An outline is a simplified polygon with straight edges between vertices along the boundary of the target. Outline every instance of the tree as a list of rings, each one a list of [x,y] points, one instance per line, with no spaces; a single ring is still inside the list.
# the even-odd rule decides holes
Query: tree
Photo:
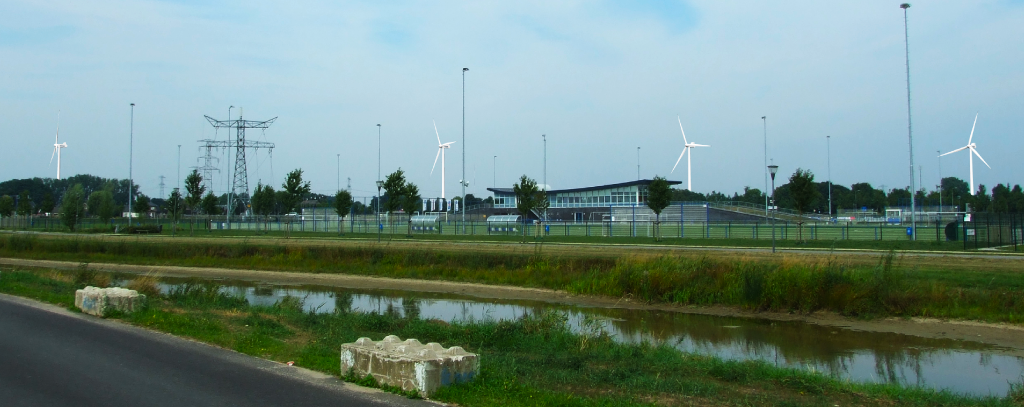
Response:
[[[991,199],[984,184],[979,184],[977,192],[971,200],[974,212],[986,212],[990,211],[991,207]]]
[[[176,234],[177,225],[184,208],[184,203],[178,188],[174,188],[172,192],[164,204],[164,208],[172,220],[172,235]]]
[[[5,195],[0,198],[0,216],[5,217],[10,217],[14,212],[15,207],[14,200],[10,195]]]
[[[222,212],[219,206],[219,199],[212,192],[208,192],[203,198],[200,204],[202,210],[207,216],[208,222],[211,221],[212,215],[218,215],[222,213]]]
[[[54,198],[52,193],[47,192],[44,197],[39,207],[40,211],[48,215],[53,212],[56,205]]]
[[[655,232],[655,239],[660,240],[659,230],[660,224],[660,213],[670,204],[671,194],[671,189],[665,178],[656,175],[647,189],[648,194],[647,203],[648,207],[656,213]]]
[[[289,213],[297,210],[297,208],[309,193],[311,189],[310,182],[303,182],[302,177],[303,171],[299,168],[288,173],[285,181],[282,185],[284,195],[281,200],[282,208],[282,212]]]
[[[194,169],[187,177],[185,181],[186,193],[185,204],[187,208],[193,216],[190,220],[190,236],[192,236],[194,232],[194,226],[195,214],[199,208],[202,201],[203,194],[207,188],[202,184],[203,178],[196,169]]]
[[[81,184],[75,184],[64,193],[62,200],[60,214],[62,223],[73,232],[82,214],[82,208],[85,195],[84,189]]]
[[[344,224],[343,218],[353,209],[353,200],[350,192],[343,190],[336,191],[334,202],[334,208],[339,218],[339,234],[343,236]]]
[[[540,192],[536,181],[523,174],[518,183],[513,184],[513,191],[516,196],[516,206],[523,218],[524,225],[523,228],[523,241],[525,244],[526,234],[526,223],[531,212],[538,206],[537,197]]]
[[[22,216],[29,216],[32,212],[32,202],[28,190],[24,190],[19,196],[17,207],[17,213]]]
[[[252,209],[255,214],[264,216],[265,224],[265,230],[269,229],[269,215],[273,213],[277,202],[278,196],[271,186],[258,183],[251,200]]]
[[[409,216],[408,223],[409,224],[408,237],[412,237],[412,220],[411,222],[412,215],[417,209],[421,207],[422,201],[418,188],[414,183],[406,183],[405,187],[403,190],[401,199],[402,201],[402,209]]]
[[[147,195],[141,194],[137,194],[132,209],[140,218],[145,217],[151,208],[150,200]]]
[[[393,173],[387,176],[383,185],[386,198],[382,203],[384,209],[388,216],[388,222],[391,223],[391,214],[400,208],[402,204],[401,198],[405,191],[406,186],[406,182],[403,171],[400,168]]]
[[[106,190],[100,190],[90,194],[87,201],[88,212],[99,219],[101,223],[105,224],[115,215],[116,208],[112,191]]]
[[[819,198],[820,194],[814,182],[814,174],[809,170],[805,170],[798,168],[794,174],[789,179],[789,189],[792,197],[794,208],[802,215],[810,210],[811,208]],[[799,239],[802,241],[802,227],[803,221],[798,222]]]

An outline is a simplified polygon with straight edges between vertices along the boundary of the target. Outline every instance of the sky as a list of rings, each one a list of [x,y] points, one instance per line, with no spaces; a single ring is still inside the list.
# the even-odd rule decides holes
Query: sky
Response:
[[[347,1],[40,1],[6,0],[0,24],[0,179],[56,177],[56,163],[48,158],[59,119],[62,176],[81,174],[127,179],[131,154],[132,174],[142,193],[157,197],[161,175],[168,193],[192,169],[202,153],[198,139],[226,139],[203,118],[243,117],[250,120],[277,119],[269,129],[248,131],[248,139],[275,143],[276,149],[248,152],[250,190],[259,182],[279,187],[288,171],[301,167],[314,192],[331,194],[349,183],[356,198],[374,196],[379,164],[382,176],[401,168],[426,198],[441,196],[441,162],[431,173],[438,142],[432,120],[443,142],[456,141],[446,153],[446,197],[458,195],[464,155],[468,193],[487,197],[487,186],[509,187],[523,174],[559,190],[629,181],[640,178],[662,176],[687,183],[686,158],[671,172],[684,144],[677,120],[681,121],[689,141],[712,146],[692,150],[692,190],[702,193],[765,187],[765,154],[784,179],[800,167],[836,184],[868,182],[876,187],[903,188],[910,183],[903,11],[898,2],[610,1]],[[975,159],[976,184],[1024,183],[1021,132],[1024,121],[1024,0],[914,2],[908,13],[914,159],[924,186],[933,189],[942,175],[968,179],[968,154],[937,155],[966,145],[977,114],[973,140],[991,169]],[[215,149],[221,171],[214,173],[214,193],[228,189],[228,153]],[[463,140],[463,89],[465,93],[465,132]]]

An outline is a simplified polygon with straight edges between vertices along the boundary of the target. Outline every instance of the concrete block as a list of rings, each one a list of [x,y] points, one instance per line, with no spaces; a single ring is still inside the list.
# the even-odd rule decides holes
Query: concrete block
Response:
[[[479,373],[479,355],[467,352],[459,346],[453,346],[447,349],[436,343],[421,344],[417,339],[409,339],[402,341],[396,336],[390,335],[379,341],[373,341],[369,338],[363,337],[352,343],[341,345],[341,372],[346,375],[351,368],[359,378],[370,374],[380,383],[398,387],[408,391],[416,391],[423,397],[429,397],[441,387],[456,383],[469,382]]]
[[[88,286],[83,289],[77,290],[75,297],[75,305],[85,313],[98,316],[102,316],[111,310],[115,310],[127,313],[133,312],[142,308],[146,300],[146,296],[138,293],[137,291],[117,287],[103,288]]]

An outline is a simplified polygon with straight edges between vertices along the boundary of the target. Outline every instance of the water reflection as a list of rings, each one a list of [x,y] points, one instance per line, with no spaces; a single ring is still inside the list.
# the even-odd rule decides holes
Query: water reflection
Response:
[[[287,296],[302,298],[307,311],[324,313],[339,312],[370,312],[397,316],[452,321],[476,321],[514,319],[553,308],[565,312],[572,327],[578,330],[585,315],[600,320],[605,331],[618,341],[630,343],[645,341],[668,344],[684,351],[737,360],[760,360],[777,365],[818,371],[835,377],[859,381],[900,383],[984,395],[1005,395],[1009,388],[1009,382],[1018,382],[1024,373],[1024,358],[1003,354],[993,346],[954,340],[931,339],[895,334],[866,332],[794,322],[779,322],[751,319],[699,315],[660,311],[577,307],[539,302],[517,301],[492,301],[448,295],[382,290],[352,290],[335,288],[258,285],[243,282],[225,281],[224,292],[245,298],[254,305],[272,305]],[[168,279],[161,287],[165,290],[184,281]]]

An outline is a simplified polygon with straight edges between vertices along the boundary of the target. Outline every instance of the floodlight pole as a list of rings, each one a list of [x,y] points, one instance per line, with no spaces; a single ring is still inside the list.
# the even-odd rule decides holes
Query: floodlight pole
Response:
[[[496,155],[493,156],[492,169],[492,188],[496,188]]]
[[[937,149],[937,154],[939,154],[938,161],[938,166],[940,179],[940,183],[938,186],[939,196],[940,198],[939,217],[941,221],[942,202],[942,198],[943,192],[942,187],[942,183],[941,160],[941,151]]]
[[[130,127],[130,148],[129,171],[129,182],[128,205],[128,226],[130,227],[131,223],[133,192],[133,177],[132,173],[133,167],[133,120],[135,103],[130,103],[131,110]]]
[[[829,212],[830,222],[832,217],[833,212],[832,211],[832,185],[830,167],[830,135],[827,135],[827,154],[828,160],[827,158],[828,164],[828,184]]]
[[[546,178],[546,134],[542,134],[543,144],[544,145],[543,152],[544,152],[543,159],[543,175],[544,183],[543,188],[545,192],[545,199],[547,199],[546,192],[548,188]],[[544,216],[544,221],[548,220],[547,219],[547,209],[545,209]]]
[[[383,228],[382,224],[380,222],[379,209],[381,198],[381,190],[383,185],[383,181],[378,180],[376,183],[378,191],[377,202],[377,206],[376,204],[377,209],[376,214],[377,224],[376,226],[378,230],[378,244],[381,240],[381,232]]]
[[[637,166],[638,170],[637,175],[637,179],[639,182],[640,178],[640,148],[638,145],[637,150]]]
[[[227,196],[226,220],[226,224],[227,230],[231,230],[231,217],[233,213],[233,196],[234,190],[233,185],[229,189]],[[231,110],[235,107],[232,105],[229,106],[228,121],[228,130],[227,137],[230,137]],[[234,171],[234,167],[231,166],[231,155],[227,154],[229,168],[232,168],[231,178],[233,182],[235,172]]]
[[[916,187],[914,177],[913,143],[912,134],[911,109],[910,77],[909,62],[909,38],[907,22],[907,10],[911,5],[908,3],[904,3],[899,6],[904,10],[905,34],[905,48],[906,64],[907,84],[908,118],[908,142],[909,146],[910,166],[911,213],[912,231],[911,240],[916,240],[917,233],[916,222]]]
[[[380,208],[381,194],[380,192],[383,185],[383,181],[381,179],[381,174],[380,170],[381,166],[381,124],[378,123],[376,126],[378,127],[378,177],[376,184],[378,191],[375,213],[377,224],[376,226],[378,230],[378,244],[381,239],[381,232],[382,226],[380,223]]]
[[[463,121],[462,125],[463,129],[462,146],[462,179],[460,183],[462,187],[462,212],[463,234],[466,234],[465,214],[466,216],[466,187],[468,183],[466,180],[465,163],[466,158],[465,125],[465,73],[470,69],[464,67],[462,70],[462,80],[463,90],[462,94],[463,104]]]
[[[773,164],[774,165],[767,166],[768,171],[770,172],[772,185],[771,195],[772,213],[771,219],[772,229],[772,253],[776,253],[776,238],[774,222],[775,218],[774,214],[775,210],[774,208],[775,202],[774,196],[775,192],[774,181],[778,166]]]
[[[340,153],[338,153],[337,156],[337,190],[340,191]]]
[[[762,116],[763,125],[764,143],[764,164],[767,169],[767,160],[767,148],[766,125],[766,116]],[[766,205],[765,208],[765,215],[768,216],[769,206],[769,198],[767,193],[768,183],[768,172],[766,168],[764,176],[765,198]]]

